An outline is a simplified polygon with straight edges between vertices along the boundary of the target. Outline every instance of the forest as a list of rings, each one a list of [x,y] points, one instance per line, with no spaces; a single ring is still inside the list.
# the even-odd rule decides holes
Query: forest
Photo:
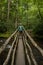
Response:
[[[17,27],[18,27],[19,23],[23,23],[22,24],[25,28],[27,30],[32,30],[32,32],[34,35],[36,37],[40,39],[43,39],[43,0],[0,0],[0,37],[9,37],[11,34],[12,33],[14,32]]]
[[[43,65],[43,0],[0,0],[0,65]]]

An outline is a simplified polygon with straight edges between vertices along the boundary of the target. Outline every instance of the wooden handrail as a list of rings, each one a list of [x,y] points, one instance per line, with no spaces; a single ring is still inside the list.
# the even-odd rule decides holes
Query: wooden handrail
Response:
[[[5,42],[1,47],[0,50],[0,55],[2,52],[6,47],[6,46],[9,42],[12,37],[16,34],[18,30],[16,30]]]
[[[43,49],[38,46],[40,45],[37,45],[37,44],[33,39],[27,32],[24,28],[24,31],[26,35],[29,39],[33,45],[34,46],[39,50],[42,56],[43,56]]]
[[[24,42],[25,50],[27,58],[29,65],[31,65],[31,61],[27,50],[27,46],[28,48],[29,49],[31,58],[34,64],[34,65],[38,65],[34,57],[32,50],[30,46],[27,42],[27,40],[25,36]]]
[[[18,41],[17,39],[15,47],[13,51],[12,58],[11,65],[14,65],[15,56],[17,48],[18,42]]]
[[[28,61],[29,65],[31,65],[31,61],[29,56],[28,53],[26,46],[25,36],[24,38],[23,36],[23,41],[25,53],[26,57]]]
[[[31,65],[31,61],[27,51],[26,44],[24,43],[25,48],[25,52],[29,65]]]
[[[31,58],[34,64],[34,65],[38,65],[34,57],[32,50],[30,46],[25,39],[26,43],[26,45],[28,48],[30,52]]]
[[[12,50],[14,46],[14,44],[16,40],[17,36],[15,38],[9,51],[7,57],[4,62],[3,65],[7,65],[8,62],[11,54]]]

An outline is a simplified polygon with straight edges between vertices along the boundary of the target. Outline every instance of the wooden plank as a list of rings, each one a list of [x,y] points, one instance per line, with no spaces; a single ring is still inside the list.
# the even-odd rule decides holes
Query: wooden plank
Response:
[[[24,53],[23,42],[21,38],[20,37],[18,45],[17,54],[16,58],[15,65],[25,65],[25,58]]]

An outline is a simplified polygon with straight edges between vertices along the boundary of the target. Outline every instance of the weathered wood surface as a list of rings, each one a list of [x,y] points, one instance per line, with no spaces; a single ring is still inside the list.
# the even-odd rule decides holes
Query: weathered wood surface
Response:
[[[34,64],[34,65],[38,65],[33,54],[32,50],[30,46],[27,42],[26,40],[26,44],[30,52],[30,55],[32,60]]]
[[[5,49],[7,44],[8,44],[10,40],[17,32],[17,29],[5,42],[1,47],[0,50],[0,55],[4,49]]]
[[[16,60],[16,64],[14,65],[25,65],[25,58],[23,45],[22,39],[19,39],[18,47],[17,52]]]
[[[3,65],[7,65],[8,62],[12,51],[14,44],[16,40],[16,36],[15,38],[9,51],[6,59],[3,64]]]
[[[43,56],[43,50],[33,39],[27,32],[24,28],[24,31],[26,35],[29,39],[33,45],[34,46],[39,50],[42,56]]]

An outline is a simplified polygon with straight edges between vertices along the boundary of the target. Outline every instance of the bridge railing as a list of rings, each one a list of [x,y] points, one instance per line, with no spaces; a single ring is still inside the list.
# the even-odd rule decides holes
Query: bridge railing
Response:
[[[3,64],[3,65],[7,65],[9,61],[12,51],[13,51],[11,64],[13,65],[14,63],[15,56],[17,45],[16,41],[17,43],[17,36],[16,34],[14,41],[13,40],[12,44],[11,48],[10,48],[7,56]],[[16,43],[15,48],[14,45],[15,43]],[[14,46],[14,49],[13,48]]]
[[[31,65],[31,60],[32,58],[32,62],[33,60],[34,65],[38,65],[35,59],[34,55],[30,46],[27,42],[26,37],[25,39],[25,44],[26,54],[29,65]],[[29,49],[30,53],[30,57],[29,54],[27,49],[28,49]],[[31,59],[30,58],[31,55]]]
[[[43,57],[43,50],[33,39],[28,33],[24,28],[24,30],[25,36],[28,37],[28,38],[33,46],[37,48]]]
[[[1,54],[3,50],[4,52],[4,48],[5,49],[7,44],[8,44],[12,37],[15,37],[13,36],[17,33],[18,29],[10,36],[0,48],[0,54]]]
[[[33,65],[31,64],[31,59],[32,59],[32,61],[34,65],[38,65],[38,64],[33,53],[31,46],[29,45],[32,44],[34,47],[37,48],[43,57],[43,49],[39,47],[39,45],[37,45],[37,43],[33,40],[33,38],[28,34],[28,32],[24,29],[23,35],[24,34],[24,37],[23,36],[24,50],[25,50],[25,55],[27,60],[27,63],[29,63],[27,65],[29,64],[29,65]],[[29,43],[28,42],[29,41]],[[29,43],[31,43],[29,44]],[[30,57],[31,57],[31,58]]]

